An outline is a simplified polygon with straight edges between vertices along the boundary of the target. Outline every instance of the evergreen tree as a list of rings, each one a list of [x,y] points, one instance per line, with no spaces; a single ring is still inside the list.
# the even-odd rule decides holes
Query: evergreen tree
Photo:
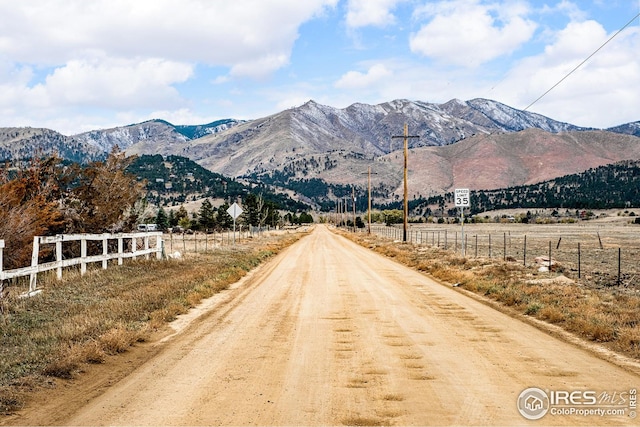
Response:
[[[304,212],[300,214],[299,221],[300,224],[307,224],[312,223],[314,222],[313,217],[309,214],[305,212]]]
[[[162,207],[160,207],[156,216],[155,222],[160,230],[164,231],[165,230],[169,227],[169,219],[165,211]]]
[[[217,209],[217,216],[216,221],[219,226],[223,229],[232,229],[234,221],[233,218],[227,211],[231,206],[226,202]]]
[[[216,224],[216,211],[213,207],[209,199],[205,199],[202,204],[199,211],[199,222],[202,229],[207,230],[214,229]]]
[[[188,214],[185,207],[182,204],[176,213],[175,212],[174,219],[177,225],[179,225],[180,221],[185,218],[188,220]]]
[[[259,198],[254,194],[248,194],[245,199],[243,205],[244,210],[242,216],[245,224],[253,226],[260,226],[261,212],[262,207]]]

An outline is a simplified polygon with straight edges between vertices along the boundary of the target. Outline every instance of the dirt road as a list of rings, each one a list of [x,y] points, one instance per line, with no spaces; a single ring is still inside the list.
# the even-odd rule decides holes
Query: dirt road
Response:
[[[622,368],[594,356],[590,352],[555,338],[530,325],[499,312],[453,288],[441,284],[363,248],[320,227],[234,287],[210,301],[208,305],[175,325],[181,331],[157,344],[157,354],[151,360],[83,406],[71,416],[63,419],[52,416],[47,423],[75,425],[468,425],[564,424],[571,425],[636,424],[630,405],[634,389],[640,387],[640,377],[630,368]],[[552,398],[547,414],[539,421],[529,421],[520,414],[517,404],[521,392],[530,387],[539,388]],[[558,415],[557,410],[571,411],[554,404],[553,395],[576,409],[622,410],[622,416]]]

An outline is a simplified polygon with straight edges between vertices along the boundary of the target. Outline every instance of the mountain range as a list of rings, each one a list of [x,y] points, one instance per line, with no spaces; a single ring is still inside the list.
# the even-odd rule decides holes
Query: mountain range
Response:
[[[443,104],[398,100],[372,105],[358,103],[342,109],[319,104],[313,101],[263,118],[246,121],[228,119],[197,126],[176,126],[162,120],[153,120],[137,124],[67,136],[48,129],[20,128],[0,128],[0,158],[12,159],[56,152],[62,157],[77,161],[98,159],[116,146],[130,154],[153,154],[185,156],[212,171],[229,177],[293,188],[304,195],[306,182],[327,184],[324,200],[342,196],[346,186],[357,186],[361,191],[367,184],[367,172],[371,170],[372,185],[379,199],[394,200],[402,194],[402,136],[405,122],[413,139],[409,137],[409,186],[411,197],[426,197],[460,187],[475,189],[493,189],[534,183],[620,161],[640,159],[640,121],[601,130],[576,126],[485,99],[463,101],[455,99]]]

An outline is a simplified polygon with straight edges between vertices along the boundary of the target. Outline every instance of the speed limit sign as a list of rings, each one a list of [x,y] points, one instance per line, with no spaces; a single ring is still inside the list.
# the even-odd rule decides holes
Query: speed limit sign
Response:
[[[466,189],[455,189],[454,195],[455,201],[455,206],[458,207],[469,207],[470,205],[470,192],[468,188]]]

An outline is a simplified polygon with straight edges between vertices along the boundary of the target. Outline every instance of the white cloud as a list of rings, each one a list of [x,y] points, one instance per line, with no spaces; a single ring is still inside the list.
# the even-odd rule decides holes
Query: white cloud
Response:
[[[10,0],[0,0],[0,14],[3,18],[0,27],[0,52],[19,62],[55,65],[82,57],[90,57],[98,53],[108,56],[131,58],[144,57],[161,57],[177,61],[185,61],[228,66],[275,55],[289,55],[292,46],[298,35],[298,27],[307,20],[321,13],[327,7],[334,7],[338,0],[307,0],[303,2],[295,0],[236,0],[232,1],[172,0],[32,0],[21,2]],[[283,62],[271,63],[279,67]]]
[[[537,25],[526,17],[529,12],[527,6],[518,2],[494,3],[486,4],[478,0],[459,0],[429,4],[416,12],[418,18],[426,17],[428,21],[419,31],[411,36],[410,47],[412,51],[445,63],[462,66],[473,67],[511,53],[532,37]]]
[[[275,70],[281,68],[289,63],[289,56],[285,54],[281,53],[282,54],[265,55],[253,60],[249,60],[235,64],[231,69],[230,76],[235,77],[242,77],[263,78],[265,77]]]
[[[396,19],[391,10],[396,6],[396,4],[404,0],[349,0],[347,8],[346,23],[349,28],[357,28],[371,25],[382,27],[396,23]]]
[[[34,0],[26,1],[0,0],[0,108],[2,125],[22,121],[28,116],[39,123],[48,123],[48,117],[64,114],[73,114],[95,123],[96,119],[89,114],[77,113],[84,108],[132,112],[135,108],[178,110],[186,106],[186,102],[178,92],[177,85],[193,79],[198,65],[222,68],[217,83],[244,77],[262,78],[287,65],[301,24],[337,6],[338,0],[245,0],[223,1],[193,0]]]
[[[129,108],[155,106],[175,102],[179,97],[172,85],[186,81],[192,74],[192,65],[157,59],[131,60],[107,59],[102,61],[71,60],[63,67],[58,68],[47,77],[44,84],[35,86],[34,90],[43,90],[51,100],[51,104],[72,105],[88,105],[102,107]]]
[[[601,25],[592,20],[578,23],[571,23],[556,34],[556,38],[541,54],[524,59],[513,67],[505,80],[496,90],[495,97],[517,108],[524,108],[565,77],[561,83],[531,107],[530,111],[538,112],[552,118],[583,126],[608,127],[637,120],[640,109],[640,100],[637,95],[640,91],[640,43],[640,31],[638,27],[629,28],[615,38],[581,67],[568,77],[568,73],[575,68],[605,42],[613,34],[608,34]]]
[[[359,89],[368,87],[376,84],[388,78],[392,75],[392,72],[386,68],[383,64],[376,64],[371,66],[365,74],[357,71],[350,71],[345,74],[335,83],[335,87],[341,89]]]

